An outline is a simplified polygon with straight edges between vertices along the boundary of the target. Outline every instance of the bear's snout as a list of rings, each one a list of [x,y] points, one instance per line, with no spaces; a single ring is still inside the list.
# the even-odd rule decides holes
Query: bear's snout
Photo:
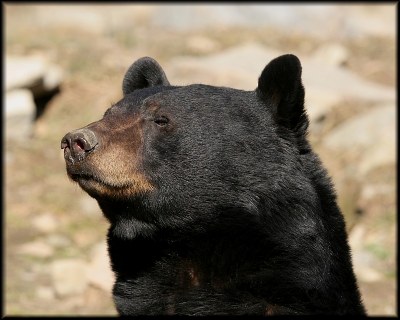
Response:
[[[66,134],[61,141],[61,149],[64,149],[64,156],[65,160],[74,163],[83,160],[89,152],[93,151],[96,146],[98,142],[97,138],[94,132],[88,129],[84,128],[85,129],[79,129]]]

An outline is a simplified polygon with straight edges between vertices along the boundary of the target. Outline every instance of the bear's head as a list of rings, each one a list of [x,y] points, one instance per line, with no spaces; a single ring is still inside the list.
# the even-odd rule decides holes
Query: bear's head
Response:
[[[324,168],[306,140],[308,121],[304,108],[304,90],[301,79],[301,64],[294,55],[283,55],[271,61],[261,73],[256,90],[248,91],[197,84],[185,86],[171,86],[158,62],[148,57],[137,60],[128,70],[123,81],[123,98],[107,110],[102,119],[65,135],[61,142],[69,177],[98,202],[109,222],[108,245],[111,262],[117,279],[113,293],[120,314],[176,312],[180,314],[277,313],[364,313],[352,267],[343,218],[337,205],[334,190]]]
[[[231,210],[244,210],[254,215],[268,200],[274,207],[277,193],[281,202],[287,197],[313,191],[311,185],[304,182],[303,171],[300,167],[300,157],[310,151],[306,136],[308,120],[304,110],[304,90],[301,80],[301,64],[295,55],[283,55],[271,61],[262,72],[255,91],[247,91],[197,84],[185,86],[171,86],[163,70],[156,61],[148,57],[137,60],[126,73],[123,82],[123,98],[107,110],[102,119],[65,135],[61,142],[69,177],[76,182],[91,196],[97,199],[105,215],[111,222],[116,223],[122,219],[135,222],[135,232],[140,232],[140,225],[149,232],[162,227],[180,227],[202,221],[201,226],[216,219],[222,211],[228,218]]]

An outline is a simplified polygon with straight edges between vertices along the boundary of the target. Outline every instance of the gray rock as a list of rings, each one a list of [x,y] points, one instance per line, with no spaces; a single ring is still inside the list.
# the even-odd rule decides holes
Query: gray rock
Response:
[[[85,196],[79,199],[80,208],[82,209],[82,213],[88,216],[99,216],[102,214],[98,204],[96,200],[90,197],[87,197]]]
[[[188,39],[187,44],[188,48],[193,52],[197,54],[208,54],[217,50],[219,47],[218,43],[211,39],[207,37],[198,35],[199,36],[193,36]]]
[[[346,121],[337,127],[328,134],[323,141],[324,146],[331,149],[340,152],[348,152],[359,153],[361,161],[357,166],[358,173],[363,174],[378,166],[395,163],[396,159],[396,107],[392,104],[379,106],[366,113],[352,118]]]
[[[312,55],[312,59],[317,61],[323,64],[329,64],[335,66],[342,66],[346,64],[348,60],[349,56],[349,52],[344,46],[340,44],[335,42],[330,43],[321,45]]]
[[[100,8],[79,5],[79,6],[64,5],[50,6],[43,5],[35,7],[35,14],[32,15],[32,18],[39,26],[51,28],[56,26],[59,27],[73,28],[79,26],[80,29],[86,32],[90,32],[96,34],[101,34],[104,30],[106,23],[106,16],[102,14]]]
[[[88,281],[93,285],[107,292],[111,292],[115,279],[113,272],[111,271],[111,267],[107,249],[107,246],[105,242],[102,242],[94,246],[91,254],[91,258],[90,262],[88,266],[89,273],[88,274]]]
[[[256,43],[249,43],[231,48],[218,53],[199,58],[193,57],[179,57],[172,59],[166,67],[167,74],[172,84],[205,83],[214,85],[227,86],[247,90],[254,90],[257,86],[258,77],[268,62],[280,55],[287,53],[264,47]],[[333,106],[342,100],[352,98],[375,102],[386,101],[395,101],[395,89],[366,81],[352,72],[297,53],[302,63],[303,71],[303,81],[306,91],[306,101],[307,111],[311,121],[316,121],[327,115]]]
[[[382,280],[385,276],[375,268],[374,269],[375,259],[372,254],[364,250],[357,250],[352,253],[353,267],[358,279],[365,282],[374,282]]]
[[[55,293],[53,289],[53,288],[46,286],[40,286],[36,288],[36,297],[37,297],[42,300],[53,300],[55,297]]]
[[[393,194],[396,192],[395,187],[394,185],[391,185],[383,183],[378,183],[380,184],[368,184],[364,185],[361,193],[360,200],[361,201],[368,201],[376,197],[378,197],[389,194]]]
[[[32,242],[21,245],[18,249],[18,253],[23,255],[27,255],[40,258],[46,258],[52,256],[54,253],[54,249],[44,241],[42,240],[37,240]]]
[[[339,101],[346,99],[357,99],[376,103],[384,101],[395,101],[396,97],[396,93],[393,88],[381,85],[365,80],[351,71],[305,57],[300,57],[303,65],[303,81],[306,91],[306,99],[311,118],[315,119],[329,112],[333,105],[331,104],[322,105],[318,103],[322,97],[326,99],[336,100],[335,104]]]
[[[34,217],[32,220],[32,225],[38,230],[45,233],[53,232],[57,229],[58,223],[53,213],[44,213]]]
[[[52,246],[52,247],[59,248],[66,247],[71,245],[71,240],[67,237],[63,235],[56,233],[51,233],[53,234],[49,234],[46,238],[46,243]]]
[[[28,89],[37,86],[41,82],[45,74],[46,70],[46,63],[43,57],[39,56],[22,57],[20,56],[6,56],[5,62],[6,62],[5,84],[6,92],[13,89],[28,88]]]
[[[28,139],[32,135],[33,131],[33,121],[35,116],[36,110],[34,102],[32,93],[28,90],[24,90],[20,89],[7,92],[5,102],[5,109],[4,113],[6,120],[6,126],[5,135],[6,139],[17,139],[21,140]]]
[[[60,67],[50,63],[42,56],[6,56],[6,69],[5,84],[6,92],[15,89],[28,89],[33,93],[34,97],[39,97],[46,93],[51,92],[60,86],[63,78],[63,72]]]
[[[220,86],[228,86],[235,87],[239,89],[252,90],[257,87],[257,79],[267,62],[281,54],[279,51],[261,46],[257,43],[247,43],[239,46],[227,49],[221,52],[203,57],[194,57],[184,56],[173,58],[166,67],[167,74],[171,83],[184,85],[192,82],[210,84]]]
[[[374,10],[368,10],[368,6],[356,5],[349,6],[337,5],[295,5],[265,4],[263,5],[195,5],[185,6],[177,5],[159,6],[155,8],[150,20],[153,25],[176,30],[200,29],[215,26],[217,21],[219,27],[243,26],[248,27],[273,27],[291,33],[296,32],[326,39],[328,38],[357,37],[369,35],[394,36],[396,28],[395,6],[374,6]]]
[[[58,66],[50,64],[46,66],[46,70],[43,76],[38,83],[34,86],[30,87],[30,89],[35,97],[40,97],[47,94],[52,92],[61,86],[63,78],[63,73],[62,69]]]
[[[85,290],[88,284],[87,269],[86,263],[84,261],[77,259],[63,259],[54,261],[51,265],[50,272],[55,292],[58,297],[62,297],[82,294]]]
[[[353,229],[349,232],[348,241],[352,251],[359,251],[363,248],[365,238],[366,230],[365,226],[361,224],[357,224],[359,225],[355,225]]]
[[[376,5],[350,5],[302,4],[298,5],[290,4],[277,4],[262,4],[238,5],[234,4],[190,5],[137,5],[128,5],[108,6],[98,5],[94,6],[82,5],[77,6],[67,5],[48,6],[44,5],[36,6],[29,14],[31,22],[44,28],[60,27],[75,28],[98,35],[105,34],[112,34],[121,30],[125,31],[141,25],[158,27],[163,30],[167,29],[178,30],[197,30],[205,28],[225,27],[270,27],[293,34],[294,32],[324,39],[358,37],[371,35],[388,37],[394,37],[396,33],[396,6],[390,4]]]

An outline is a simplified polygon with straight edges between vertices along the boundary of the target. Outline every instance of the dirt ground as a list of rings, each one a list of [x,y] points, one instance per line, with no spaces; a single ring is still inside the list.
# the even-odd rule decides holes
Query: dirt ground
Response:
[[[111,104],[120,99],[122,76],[128,66],[125,62],[144,55],[157,57],[161,65],[177,55],[197,55],[187,44],[187,38],[195,36],[204,36],[218,43],[221,50],[251,38],[269,46],[279,49],[296,46],[305,53],[310,53],[321,44],[321,40],[296,36],[280,35],[278,31],[266,28],[256,31],[244,28],[220,30],[213,32],[209,30],[186,32],[163,32],[149,27],[157,41],[148,36],[144,37],[140,28],[94,38],[92,33],[76,28],[56,27],[46,28],[38,24],[25,27],[20,9],[6,12],[14,20],[6,31],[5,46],[7,54],[44,54],[66,71],[60,93],[49,102],[44,113],[35,123],[34,135],[27,141],[5,141],[3,155],[5,179],[4,207],[5,237],[5,315],[116,315],[109,293],[92,287],[78,302],[72,298],[65,300],[38,294],[38,288],[52,286],[47,266],[51,260],[66,257],[87,257],[92,245],[103,240],[108,226],[99,209],[97,214],[82,214],[82,204],[86,195],[67,178],[59,140],[69,131],[97,120]],[[378,267],[386,277],[381,282],[364,282],[360,285],[369,314],[393,315],[397,313],[396,296],[396,198],[393,192],[367,200],[370,202],[359,204],[363,211],[356,223],[384,244],[385,250],[380,247],[375,247],[375,253],[382,258]],[[349,58],[347,67],[373,82],[394,86],[395,81],[392,62],[394,51],[394,42],[383,38],[368,38],[345,43],[352,53]],[[54,233],[70,242],[64,246],[55,246],[54,253],[47,257],[34,257],[17,253],[21,245],[38,240],[49,241],[50,235],[33,228],[32,219],[45,212],[56,216],[60,226]],[[392,185],[396,183],[396,169],[394,165],[384,167],[370,174],[369,179],[384,180]],[[366,70],[363,65],[372,61],[376,62],[373,72]],[[337,121],[346,116],[338,110]],[[376,50],[377,47],[385,47],[391,50]]]

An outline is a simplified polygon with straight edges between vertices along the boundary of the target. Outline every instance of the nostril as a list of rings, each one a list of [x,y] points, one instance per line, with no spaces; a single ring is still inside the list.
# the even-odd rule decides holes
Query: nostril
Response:
[[[74,142],[78,148],[79,149],[80,149],[85,151],[91,149],[88,146],[88,145],[85,140],[81,138],[77,138]]]
[[[69,133],[64,136],[61,141],[61,149],[64,149],[64,158],[69,162],[75,163],[74,162],[83,160],[89,153],[93,151],[98,144],[98,141],[94,132],[86,128],[84,129],[79,129]]]

